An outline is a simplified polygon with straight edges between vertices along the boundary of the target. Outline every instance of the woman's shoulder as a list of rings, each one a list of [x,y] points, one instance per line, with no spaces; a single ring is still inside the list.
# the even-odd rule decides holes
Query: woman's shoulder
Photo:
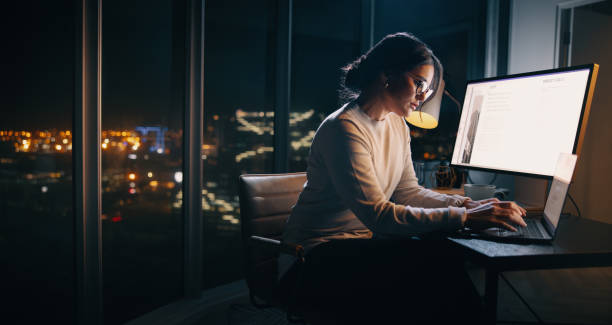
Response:
[[[326,129],[333,129],[340,130],[345,129],[347,124],[352,124],[356,123],[357,118],[354,111],[355,107],[350,105],[350,103],[347,103],[326,117],[322,123],[319,129],[323,128]]]
[[[313,140],[311,149],[320,147],[321,146],[327,147],[335,143],[344,142],[349,139],[365,138],[364,129],[358,123],[353,115],[351,107],[347,105],[345,105],[340,108],[326,117],[317,130]]]
[[[343,105],[335,111],[327,116],[327,117],[324,122],[334,122],[340,120],[344,120],[351,119],[355,118],[353,112],[357,106],[351,102],[350,102]]]

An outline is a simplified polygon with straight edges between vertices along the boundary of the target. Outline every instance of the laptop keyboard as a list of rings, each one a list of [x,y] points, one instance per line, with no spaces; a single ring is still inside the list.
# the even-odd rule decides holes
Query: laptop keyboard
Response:
[[[506,230],[500,230],[500,232],[507,236],[508,235],[524,237],[533,238],[546,238],[540,231],[537,225],[537,220],[530,218],[526,218],[528,219],[524,219],[528,227],[516,227],[518,232],[513,232]]]

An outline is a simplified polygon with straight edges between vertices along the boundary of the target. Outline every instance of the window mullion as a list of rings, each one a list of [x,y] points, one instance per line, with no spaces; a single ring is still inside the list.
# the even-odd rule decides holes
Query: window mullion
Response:
[[[75,215],[75,256],[77,297],[76,301],[77,319],[79,324],[102,324],[102,265],[101,260],[102,252],[101,229],[101,154],[100,150],[101,124],[101,49],[102,0],[82,0],[79,4],[77,14],[77,52],[75,92],[75,103],[73,123],[73,171]]]
[[[288,136],[289,114],[291,99],[291,59],[292,41],[292,14],[293,0],[278,0],[278,7],[277,45],[276,86],[276,93],[274,123],[274,172],[286,172],[288,169]]]
[[[183,159],[184,167],[183,209],[184,213],[184,290],[186,298],[197,298],[201,295],[202,285],[202,253],[203,249],[202,226],[202,182],[203,170],[201,154],[202,147],[203,109],[204,25],[204,0],[190,0],[188,10],[188,23],[187,81],[186,102],[184,124],[184,155]]]

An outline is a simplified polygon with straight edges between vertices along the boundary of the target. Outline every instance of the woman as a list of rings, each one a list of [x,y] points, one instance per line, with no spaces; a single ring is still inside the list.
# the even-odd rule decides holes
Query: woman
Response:
[[[308,159],[307,181],[287,223],[282,240],[303,245],[307,253],[303,273],[303,285],[298,294],[303,303],[313,303],[315,309],[324,309],[355,317],[352,322],[370,317],[379,322],[381,315],[397,320],[408,308],[412,319],[430,321],[440,315],[440,311],[453,310],[468,319],[478,310],[477,297],[462,268],[462,261],[450,255],[442,240],[417,240],[410,237],[441,231],[455,231],[464,227],[481,228],[496,226],[514,230],[513,224],[523,226],[525,211],[514,203],[494,200],[475,201],[456,195],[443,195],[419,186],[412,163],[409,130],[404,119],[434,94],[442,74],[441,63],[427,46],[411,34],[400,33],[387,36],[361,57],[344,68],[343,88],[353,99],[325,119],[315,134]],[[282,255],[279,260],[280,287],[288,291],[299,273],[292,257]],[[400,300],[390,298],[393,294],[400,294]]]

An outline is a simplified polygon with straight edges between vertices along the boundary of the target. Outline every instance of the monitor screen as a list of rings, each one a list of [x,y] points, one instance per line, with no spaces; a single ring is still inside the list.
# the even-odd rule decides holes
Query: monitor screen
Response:
[[[470,168],[549,177],[553,176],[559,154],[564,152],[575,153],[584,111],[589,93],[587,87],[594,83],[588,82],[597,64],[577,67],[543,71],[468,82],[455,145],[451,162],[454,166],[461,166]]]

